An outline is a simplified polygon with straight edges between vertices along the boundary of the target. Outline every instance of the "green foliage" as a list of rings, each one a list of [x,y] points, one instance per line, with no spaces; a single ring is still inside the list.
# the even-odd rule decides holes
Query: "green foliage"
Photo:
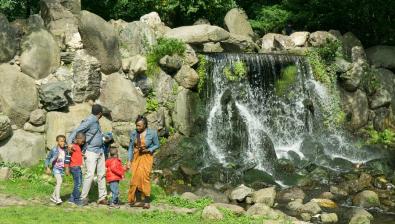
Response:
[[[163,137],[160,137],[159,141],[160,139],[160,145],[162,146],[166,144],[167,142],[167,138]]]
[[[198,56],[199,62],[198,66],[197,71],[199,77],[198,90],[199,93],[202,92],[205,85],[206,80],[207,66],[207,60],[205,56],[200,54]]]
[[[228,65],[224,67],[223,72],[226,78],[230,81],[239,81],[246,76],[247,72],[247,68],[245,63],[242,61],[237,61],[232,65]]]
[[[294,65],[290,65],[281,70],[280,79],[277,80],[275,84],[275,91],[277,96],[283,96],[287,91],[291,85],[295,82],[297,74],[297,67]]]
[[[388,146],[393,146],[395,143],[395,133],[393,130],[389,129],[385,129],[385,130],[380,132],[375,130],[372,126],[369,127],[365,129],[368,134],[369,138],[366,142],[368,144],[380,144]]]
[[[159,105],[158,101],[154,92],[152,92],[147,96],[146,105],[146,111],[149,112],[153,112],[158,110],[159,106]]]
[[[43,173],[44,169],[44,165],[42,161],[39,165],[32,168],[28,168],[24,167],[19,164],[13,163],[0,162],[0,167],[7,167],[11,169],[12,173],[11,177],[11,181],[16,181],[20,179],[26,180],[29,182],[39,182]]]
[[[30,15],[39,11],[39,4],[40,0],[0,0],[0,13],[1,13],[5,14],[9,21],[12,21],[19,18],[23,19],[28,17]]]
[[[182,198],[177,196],[172,196],[174,197],[169,197],[167,200],[169,204],[179,207],[191,208],[195,208],[202,209],[207,206],[214,202],[213,201],[211,198],[202,198],[195,201],[191,201],[187,199]]]
[[[269,32],[281,32],[281,31],[286,25],[291,15],[292,14],[288,11],[283,9],[283,7],[279,5],[271,5],[273,6],[262,5],[258,10],[254,19],[250,20],[252,28],[262,35]]]
[[[186,48],[185,44],[181,41],[177,39],[171,38],[159,38],[157,44],[151,47],[151,48],[147,56],[147,63],[148,65],[147,76],[152,77],[154,77],[159,72],[159,68],[158,64],[161,58],[167,55],[178,55],[182,57],[183,57],[185,52]]]
[[[377,78],[377,70],[373,68],[365,68],[363,69],[367,72],[364,72],[361,78],[361,84],[364,90],[368,95],[372,95],[381,87],[380,82]]]

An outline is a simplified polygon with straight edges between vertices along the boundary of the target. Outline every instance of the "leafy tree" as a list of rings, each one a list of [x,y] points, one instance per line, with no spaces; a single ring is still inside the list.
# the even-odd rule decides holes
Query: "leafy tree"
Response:
[[[6,15],[9,21],[12,21],[18,18],[26,18],[30,15],[38,12],[39,10],[39,1],[41,0],[0,0],[0,13],[2,13]]]

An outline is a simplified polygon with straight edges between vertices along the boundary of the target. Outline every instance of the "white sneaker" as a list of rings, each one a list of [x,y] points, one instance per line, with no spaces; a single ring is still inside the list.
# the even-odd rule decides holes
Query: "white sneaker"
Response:
[[[60,199],[58,200],[57,200],[56,204],[59,205],[63,203],[64,202]]]
[[[53,203],[57,204],[58,202],[57,198],[56,200],[52,195],[50,199]]]

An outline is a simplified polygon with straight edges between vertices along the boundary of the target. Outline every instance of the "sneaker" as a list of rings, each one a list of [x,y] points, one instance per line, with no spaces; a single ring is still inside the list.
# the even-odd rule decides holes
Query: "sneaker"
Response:
[[[51,201],[56,204],[57,204],[58,200],[52,196],[51,195],[50,201]]]
[[[85,206],[89,204],[89,203],[88,199],[84,198],[86,199],[81,199],[79,202],[81,206]]]
[[[121,207],[117,204],[112,203],[108,206],[111,208],[119,208]]]
[[[63,203],[63,202],[60,198],[58,201],[57,199],[56,205],[59,205]]]
[[[103,200],[99,200],[97,203],[97,204],[102,205],[109,205],[108,201],[105,199],[101,199]]]

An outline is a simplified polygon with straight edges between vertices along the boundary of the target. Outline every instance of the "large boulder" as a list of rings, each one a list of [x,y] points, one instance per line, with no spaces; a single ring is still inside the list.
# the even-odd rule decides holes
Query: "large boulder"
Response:
[[[292,41],[296,47],[301,47],[305,46],[308,40],[310,33],[308,32],[295,32],[291,34],[290,37]]]
[[[60,0],[60,2],[65,8],[73,13],[73,14],[78,15],[80,13],[81,9],[81,0]]]
[[[362,47],[363,50],[363,46],[360,40],[351,32],[346,32],[342,37],[343,41],[343,49],[345,53],[345,55],[349,58],[351,58],[352,52],[352,48],[356,46],[361,47]]]
[[[0,147],[0,160],[7,162],[19,163],[19,164],[27,166],[32,166],[38,164],[40,160],[42,160],[45,156],[45,143],[44,136],[27,132],[22,130],[16,130],[8,141]]]
[[[57,43],[52,35],[48,31],[41,29],[31,33],[26,37],[24,39],[22,43],[22,53],[20,59],[20,64],[22,72],[36,79],[41,79],[47,77],[49,74],[54,72],[60,65],[60,51]]]
[[[127,73],[128,73],[129,79],[133,80],[136,76],[143,74],[147,71],[147,66],[148,68],[146,57],[140,55],[136,55],[129,58],[126,58],[122,60],[122,67],[124,72]]]
[[[395,111],[395,74],[391,71],[387,69],[381,68],[379,68],[376,76],[380,82],[381,86],[390,93],[391,97],[392,95],[391,101],[392,111]]]
[[[290,37],[285,35],[272,33],[267,33],[269,34],[264,35],[260,41],[261,41],[261,51],[264,53],[280,50],[288,50],[294,48],[294,43]]]
[[[230,36],[229,32],[217,26],[213,26],[205,24],[201,24],[203,25],[185,26],[172,29],[167,32],[166,31],[165,37],[172,38],[176,38],[181,40],[187,43],[196,43],[217,42],[227,40]]]
[[[343,108],[344,112],[349,116],[351,120],[347,121],[346,125],[353,130],[356,130],[366,125],[368,121],[369,113],[368,106],[369,108],[368,101],[366,94],[362,91],[358,89],[354,92],[350,93],[351,92],[341,91],[341,96]]]
[[[100,64],[98,60],[94,57],[90,55],[84,50],[77,50],[74,60],[72,64],[73,70],[73,81],[74,85],[73,86],[72,95],[73,101],[79,103],[90,100],[95,100],[99,98],[100,94],[100,87],[101,79]]]
[[[231,33],[248,37],[252,38],[254,35],[254,33],[250,24],[248,21],[248,19],[247,15],[243,10],[238,8],[234,8],[227,12],[227,13],[224,19],[225,25],[228,31]]]
[[[262,203],[267,205],[271,207],[274,205],[274,201],[276,197],[276,192],[275,187],[268,187],[270,188],[266,188],[253,192],[252,195],[252,202],[257,203]]]
[[[18,43],[17,44],[16,36],[16,32],[10,25],[6,17],[2,14],[0,14],[0,62],[5,62],[10,60],[15,56]]]
[[[294,187],[290,188],[280,191],[277,196],[279,200],[284,202],[288,202],[292,201],[296,199],[301,199],[303,200],[305,198],[305,194],[302,189],[301,189],[297,187]]]
[[[308,41],[310,45],[314,47],[318,47],[324,45],[329,41],[333,41],[338,40],[334,35],[328,32],[324,31],[317,31],[310,34],[309,39]]]
[[[106,82],[102,89],[102,93],[100,97],[100,101],[103,106],[111,110],[111,114],[113,121],[131,121],[135,119],[137,115],[145,113],[146,102],[143,96],[138,92],[136,88],[131,81],[125,78],[121,74],[115,73],[107,77]]]
[[[391,69],[395,69],[395,59],[394,61],[395,55],[395,46],[391,46],[377,45],[379,46],[374,46],[367,49],[366,51],[367,57],[370,63],[375,66],[380,67]]]
[[[379,206],[380,205],[380,201],[378,195],[374,191],[366,190],[357,194],[353,199],[353,205],[366,208],[375,207]]]
[[[242,201],[248,196],[254,192],[254,190],[253,189],[246,186],[242,184],[243,185],[241,185],[234,189],[230,192],[229,199],[232,201],[237,201],[241,202]]]
[[[101,65],[101,71],[106,74],[110,74],[118,71],[121,66],[121,58],[119,48],[118,38],[114,29],[110,24],[100,17],[94,14],[84,10],[80,12],[79,23],[79,31],[81,35],[83,44],[88,53],[95,57],[100,61]]]
[[[6,139],[12,135],[12,131],[11,122],[9,118],[7,116],[3,115],[0,114],[0,142]]]
[[[394,96],[390,94],[390,92],[383,88],[378,88],[380,89],[376,90],[374,94],[369,98],[370,108],[373,109],[377,109],[381,107],[388,107],[391,103],[391,98]]]
[[[371,214],[365,210],[361,208],[357,208],[353,209],[349,224],[370,224],[370,221],[374,218],[372,214]]]
[[[178,94],[176,99],[175,108],[173,116],[174,123],[177,130],[183,134],[187,136],[191,136],[196,128],[195,124],[198,118],[197,114],[199,109],[200,103],[200,99],[198,94],[187,89],[182,89]]]
[[[73,13],[63,6],[59,0],[44,0],[40,2],[41,10],[41,16],[44,20],[46,28],[55,36],[60,48],[65,48],[65,46],[70,48],[77,49],[82,48],[81,36],[78,31],[78,21],[76,17],[74,17]],[[80,11],[80,7],[74,12]],[[65,3],[69,1],[61,0]]]
[[[43,125],[39,126],[35,126],[28,122],[24,124],[23,129],[24,130],[29,132],[38,133],[44,133],[45,131],[45,126]]]
[[[214,220],[222,220],[224,218],[222,213],[217,209],[218,208],[212,205],[208,205],[210,206],[207,206],[203,209],[202,216],[203,219]]]
[[[197,85],[199,81],[199,76],[195,70],[190,67],[186,65],[183,65],[181,68],[174,77],[174,78],[178,83],[178,84],[187,89],[194,89]]]
[[[69,84],[66,82],[61,81],[57,82],[51,82],[47,84],[41,85],[39,91],[40,102],[41,102],[46,110],[49,111],[57,110],[62,109],[68,106],[70,97],[71,88]]]
[[[164,104],[167,102],[175,102],[176,100],[177,95],[179,91],[179,87],[177,83],[171,76],[166,73],[162,71],[158,74],[158,76],[154,81],[154,89],[153,89],[156,94],[157,99],[160,104]]]
[[[362,61],[358,61],[351,64],[351,69],[350,69],[344,73],[343,72],[340,76],[341,83],[344,89],[350,92],[353,92],[357,90],[357,89],[360,85],[362,78],[367,73],[369,69],[369,65],[366,62]]]
[[[140,22],[142,22],[150,26],[155,32],[156,37],[158,38],[163,37],[164,34],[171,29],[171,28],[167,26],[162,22],[158,13],[156,12],[151,12],[140,17]]]
[[[46,148],[49,149],[56,145],[56,136],[60,134],[66,135],[66,137],[80,124],[82,120],[86,118],[91,112],[91,105],[87,103],[82,104],[77,104],[73,106],[70,106],[68,112],[60,112],[56,111],[48,112],[46,122],[45,128],[46,138]],[[112,129],[111,121],[106,118],[107,117],[102,117],[99,121],[101,126],[101,130],[104,132],[111,131]]]
[[[338,221],[338,217],[336,213],[325,213],[320,216],[321,220],[321,221],[323,224],[330,223],[337,223]]]
[[[6,115],[11,119],[11,123],[22,127],[25,122],[29,119],[30,113],[38,107],[38,93],[33,79],[23,73],[19,72],[18,67],[6,64],[2,64],[0,67],[0,87],[0,103],[2,112]]]
[[[159,64],[161,68],[169,74],[173,74],[177,72],[182,67],[183,63],[183,58],[178,55],[173,55],[171,56],[167,55],[160,59]]]
[[[221,47],[227,52],[257,52],[259,49],[259,47],[251,38],[244,36],[231,33],[229,39],[222,41],[221,42]]]
[[[138,21],[134,21],[125,25],[119,26],[117,30],[119,36],[120,46],[121,53],[123,58],[126,58],[140,54],[141,55],[145,55],[149,50],[152,45],[156,44],[157,40],[156,39],[154,30],[147,24],[143,22]]]

